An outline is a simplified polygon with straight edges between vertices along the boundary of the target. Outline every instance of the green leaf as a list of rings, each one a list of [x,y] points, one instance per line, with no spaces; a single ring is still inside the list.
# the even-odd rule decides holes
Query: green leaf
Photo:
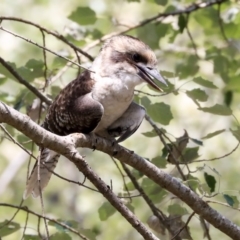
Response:
[[[220,134],[222,134],[220,133],[227,131],[224,129],[220,129],[222,130],[218,130],[214,132],[208,134],[201,139],[208,139]]]
[[[136,189],[132,182],[131,181],[127,183],[125,187],[124,185],[124,190],[127,191],[132,191]]]
[[[199,89],[194,89],[190,91],[188,91],[186,92],[187,96],[194,100],[195,101],[199,101],[203,102],[207,101],[208,97],[208,96],[205,91],[202,90],[198,88]]]
[[[162,156],[156,156],[158,157],[153,158],[151,162],[159,168],[166,168],[167,162],[166,158],[160,157]]]
[[[96,240],[96,234],[97,236],[96,232],[93,231],[93,229],[80,229],[79,232],[85,236],[88,240]]]
[[[196,191],[199,185],[199,179],[195,177],[192,175],[188,175],[187,178],[187,180],[183,182],[188,186],[194,191]]]
[[[7,78],[14,79],[16,78],[1,64],[0,65],[0,74],[1,74],[7,77]],[[16,64],[12,62],[7,62],[15,71],[16,69]]]
[[[145,175],[141,172],[135,169],[134,168],[131,172],[131,173],[137,180],[144,176]]]
[[[154,137],[158,136],[156,132],[154,130],[147,132],[141,134],[147,137],[151,137],[149,138]]]
[[[186,208],[182,207],[178,204],[173,204],[168,206],[168,210],[167,210],[170,215],[184,215],[188,214],[188,212]]]
[[[225,92],[224,95],[224,103],[227,104],[225,105],[229,107],[231,105],[233,97],[233,91],[229,90]]]
[[[191,138],[189,138],[190,140],[194,142],[194,143],[198,145],[203,146],[203,142],[197,139]]]
[[[42,60],[31,59],[24,65],[28,68],[30,68],[35,70],[43,68],[44,64]]]
[[[187,56],[185,53],[186,56],[182,56],[184,60],[176,66],[177,77],[178,75],[180,80],[184,80],[185,79],[190,77],[188,76],[194,76],[199,70],[199,60],[195,55],[191,55]]]
[[[116,212],[116,209],[108,202],[104,202],[100,208],[98,210],[99,217],[101,221],[105,221],[106,220]]]
[[[9,235],[15,232],[20,229],[20,224],[17,223],[12,221],[10,222],[7,220],[3,221],[5,222],[0,222],[0,237],[4,237]]]
[[[42,240],[42,238],[37,235],[24,235],[24,238],[22,239],[27,240]]]
[[[146,109],[149,108],[149,107],[151,103],[150,99],[147,97],[145,96],[141,98],[141,103]]]
[[[238,208],[239,204],[239,202],[236,196],[226,195],[228,194],[223,194],[224,199],[225,199],[228,204],[229,205],[233,207]]]
[[[78,23],[80,25],[91,25],[95,23],[97,19],[94,11],[88,7],[79,7],[73,12],[68,17],[68,18],[73,21]]]
[[[137,29],[137,37],[143,41],[147,44],[153,49],[159,49],[159,40],[164,37],[171,28],[169,24],[156,24],[158,25],[151,23],[153,24],[148,24],[142,27]],[[147,33],[149,34],[146,34]]]
[[[230,130],[234,137],[236,137],[236,138],[240,143],[240,127],[238,127],[237,130]]]
[[[193,81],[198,84],[205,87],[215,89],[217,89],[217,87],[211,82],[202,78],[203,77],[196,77],[198,78],[194,78]]]
[[[72,228],[77,229],[78,229],[79,224],[78,222],[73,220],[69,220],[57,219],[58,222],[66,225]],[[53,226],[60,232],[64,232],[69,231],[68,229],[61,225],[55,222],[51,221],[49,221],[48,224],[49,226]]]
[[[160,123],[164,125],[168,125],[173,118],[173,116],[170,109],[170,106],[164,103],[154,103],[156,104],[152,104],[146,109],[151,118],[156,122]]]
[[[227,116],[233,115],[232,114],[232,110],[226,106],[217,104],[211,107],[198,108],[199,110],[210,113],[218,115]]]
[[[4,84],[7,80],[7,78],[5,77],[1,77],[0,75],[0,85]]]
[[[71,240],[72,239],[67,233],[63,232],[60,233],[58,232],[54,234],[50,237],[50,240]]]
[[[199,147],[195,147],[191,148],[188,148],[184,149],[183,156],[184,162],[186,163],[191,162],[199,157],[198,153]],[[183,162],[182,158],[181,161],[182,162]]]
[[[201,184],[200,184],[198,188],[198,189],[202,195],[205,195],[207,193],[209,195],[211,195],[211,190],[209,186],[205,183]]]
[[[155,0],[155,3],[159,5],[165,6],[167,4],[168,0]]]
[[[145,177],[142,181],[141,186],[144,190],[145,192],[148,196],[155,204],[161,202],[165,195],[166,195],[166,191],[150,179]]]
[[[211,175],[207,174],[209,173],[204,172],[204,177],[207,184],[210,189],[211,193],[215,191],[216,182],[215,178]]]
[[[161,75],[167,78],[172,78],[176,77],[176,74],[172,72],[166,71],[160,71]]]
[[[185,28],[187,24],[187,22],[183,14],[181,14],[178,19],[179,32],[180,30],[181,34]]]

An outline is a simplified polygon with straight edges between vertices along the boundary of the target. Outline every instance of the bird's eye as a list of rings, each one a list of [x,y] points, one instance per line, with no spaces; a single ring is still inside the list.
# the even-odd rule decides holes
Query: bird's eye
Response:
[[[137,53],[133,53],[132,56],[133,61],[138,62],[142,61],[141,60],[141,56]]]

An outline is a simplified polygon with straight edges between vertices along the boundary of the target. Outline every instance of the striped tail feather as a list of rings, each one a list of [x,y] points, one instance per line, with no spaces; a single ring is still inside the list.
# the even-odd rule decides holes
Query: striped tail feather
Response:
[[[38,167],[38,162],[36,162],[34,166],[30,176],[27,182],[27,185],[25,191],[23,195],[23,199],[29,198],[27,197],[31,194],[33,195],[32,196],[36,198],[40,195],[40,189],[43,190],[47,185],[51,177],[52,173],[52,172],[55,168],[57,163],[60,156],[60,155],[50,149],[44,148],[41,150],[40,157],[40,170]],[[38,168],[40,171],[40,180],[39,182],[38,175]],[[40,186],[41,187],[39,189],[39,184]]]

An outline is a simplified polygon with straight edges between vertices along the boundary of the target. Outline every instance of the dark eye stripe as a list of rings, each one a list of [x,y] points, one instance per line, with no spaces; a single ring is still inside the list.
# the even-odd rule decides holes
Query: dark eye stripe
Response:
[[[141,62],[146,64],[148,62],[146,58],[147,57],[145,57],[142,55],[138,53],[134,52],[135,53],[130,53],[128,54],[133,61],[137,63]]]

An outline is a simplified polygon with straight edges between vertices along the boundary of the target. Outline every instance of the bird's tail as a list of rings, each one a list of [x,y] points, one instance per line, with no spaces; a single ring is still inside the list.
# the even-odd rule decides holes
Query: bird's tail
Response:
[[[40,189],[43,190],[47,185],[51,177],[52,173],[52,172],[55,168],[57,163],[60,156],[60,155],[50,149],[44,148],[41,150],[40,157],[40,166],[38,167],[38,162],[36,162],[34,166],[30,176],[27,182],[27,184],[23,197],[25,200],[31,193],[33,197],[38,197],[40,194]],[[39,173],[38,175],[38,170],[39,168]]]

